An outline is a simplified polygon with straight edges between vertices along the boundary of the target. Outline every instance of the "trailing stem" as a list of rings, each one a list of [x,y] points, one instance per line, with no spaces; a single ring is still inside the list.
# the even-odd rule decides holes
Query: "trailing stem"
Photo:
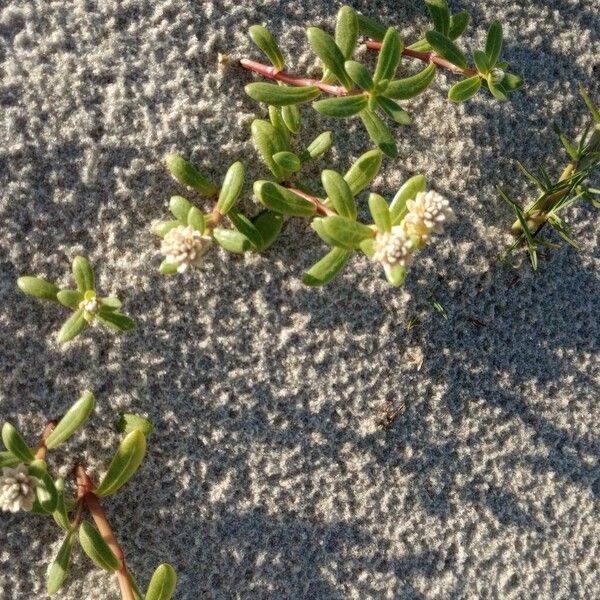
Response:
[[[317,210],[317,214],[324,216],[334,216],[338,214],[337,212],[329,208],[322,203],[319,199],[304,192],[292,186],[284,186],[288,189],[297,195],[311,202],[315,206]]]

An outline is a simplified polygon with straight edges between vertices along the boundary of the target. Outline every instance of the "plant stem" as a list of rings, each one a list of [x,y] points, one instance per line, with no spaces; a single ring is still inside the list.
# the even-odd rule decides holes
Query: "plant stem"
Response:
[[[118,543],[109,522],[101,505],[94,491],[94,486],[83,466],[78,465],[76,469],[76,478],[79,498],[83,501],[96,525],[102,537],[115,555],[122,563],[122,567],[116,574],[120,589],[122,600],[136,600],[133,591],[125,561],[124,553]]]
[[[426,63],[433,63],[445,69],[457,74],[461,74],[469,77],[477,75],[478,71],[475,69],[468,68],[464,69],[448,61],[435,53],[431,51],[427,52],[423,52],[412,50],[409,48],[404,48],[402,51],[402,55],[419,60]],[[374,40],[369,39],[364,43],[367,48],[380,51],[382,43]]]
[[[334,210],[329,208],[319,200],[319,199],[291,186],[284,186],[288,189],[297,195],[311,202],[315,206],[317,210],[317,214],[324,216],[335,216],[338,214]]]
[[[58,422],[55,420],[51,420],[47,422],[43,431],[41,439],[36,449],[35,456],[36,459],[45,459],[47,451],[46,442],[47,439],[55,428]]]
[[[313,86],[318,88],[322,91],[334,96],[346,96],[352,93],[347,91],[344,87],[331,85],[323,82],[317,79],[306,78],[302,78],[289,74],[284,71],[279,71],[275,68],[246,58],[240,60],[240,65],[247,70],[255,72],[265,77],[276,81],[280,81],[296,87],[302,87]]]

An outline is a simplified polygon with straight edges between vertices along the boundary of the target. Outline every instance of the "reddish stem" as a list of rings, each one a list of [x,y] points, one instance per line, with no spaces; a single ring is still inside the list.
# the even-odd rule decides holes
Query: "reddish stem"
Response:
[[[296,77],[283,71],[279,71],[275,68],[249,59],[240,59],[240,65],[246,69],[258,73],[264,77],[298,87],[314,86],[331,95],[340,96],[346,96],[350,94],[344,87],[331,85],[325,83],[317,79],[305,78]]]
[[[402,55],[419,60],[426,63],[433,63],[454,73],[461,74],[468,76],[473,76],[478,74],[477,70],[468,68],[464,69],[450,62],[433,52],[423,52],[412,50],[408,48],[404,48],[402,51]],[[365,46],[370,49],[376,50],[380,50],[382,46],[381,42],[369,39],[365,41]]]
[[[58,421],[52,420],[48,421],[43,431],[41,439],[36,449],[35,456],[36,459],[45,459],[47,451],[46,442],[47,439],[55,428]]]
[[[286,186],[290,191],[312,203],[316,207],[318,215],[325,216],[335,216],[338,214],[333,210],[324,205],[319,199],[304,192],[296,188],[290,186]]]
[[[125,561],[124,553],[119,545],[104,511],[94,491],[95,489],[91,480],[82,465],[78,465],[76,469],[76,479],[79,499],[83,501],[96,525],[102,537],[115,555],[122,563],[122,567],[116,574],[122,596],[122,600],[136,600],[133,591]]]

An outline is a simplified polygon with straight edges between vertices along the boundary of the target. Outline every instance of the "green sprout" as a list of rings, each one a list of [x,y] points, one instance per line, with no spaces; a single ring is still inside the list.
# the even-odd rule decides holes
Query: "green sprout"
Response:
[[[65,537],[47,574],[47,593],[52,596],[64,585],[70,569],[74,547],[78,542],[84,553],[100,568],[116,576],[119,586],[122,600],[170,600],[175,592],[176,574],[171,564],[161,564],[154,573],[144,596],[125,561],[124,555],[100,502],[102,498],[114,494],[130,480],[139,468],[146,453],[146,433],[149,423],[142,417],[130,414],[128,432],[120,444],[103,478],[96,486],[80,463],[75,469],[72,494],[66,489],[64,479],[51,476],[46,459],[47,453],[65,442],[85,424],[95,407],[95,396],[87,390],[67,411],[59,421],[48,421],[37,447],[31,447],[14,426],[7,422],[2,427],[1,436],[6,449],[0,452],[0,510],[11,512],[24,511],[39,515],[52,517]],[[134,416],[142,428],[132,427]],[[91,521],[84,518],[86,512],[90,515]]]
[[[600,207],[600,189],[591,188],[585,183],[600,166],[600,111],[593,103],[584,89],[580,86],[580,93],[592,116],[591,122],[586,127],[577,144],[572,143],[555,123],[554,128],[570,160],[558,180],[553,180],[545,168],[541,167],[537,176],[519,162],[518,165],[523,174],[540,190],[538,197],[526,208],[508,195],[506,191],[498,187],[502,199],[506,201],[514,212],[517,218],[511,229],[516,238],[514,242],[502,256],[505,261],[517,247],[526,245],[532,267],[536,271],[538,264],[538,250],[540,246],[552,248],[559,247],[554,243],[537,237],[545,225],[549,225],[564,240],[573,247],[578,248],[577,243],[572,239],[568,225],[559,214],[580,199],[596,208]]]
[[[58,333],[58,343],[64,343],[73,339],[96,320],[117,331],[128,331],[134,328],[135,324],[131,318],[119,312],[122,303],[115,297],[98,297],[95,287],[95,275],[89,260],[82,256],[75,256],[72,265],[72,271],[76,285],[76,289],[61,289],[55,285],[39,277],[29,276],[18,277],[17,285],[25,293],[35,297],[59,303],[73,311],[72,315],[66,320]]]
[[[424,0],[433,20],[433,28],[413,44],[405,46],[394,27],[385,27],[357,13],[350,6],[342,6],[338,14],[334,36],[317,27],[309,27],[307,31],[308,43],[322,63],[323,75],[321,80],[294,76],[284,71],[285,64],[281,50],[270,32],[262,25],[254,25],[249,30],[251,38],[270,60],[272,66],[244,58],[239,63],[243,67],[277,83],[254,82],[245,86],[246,93],[255,100],[274,106],[279,106],[290,112],[301,103],[315,101],[313,107],[325,116],[340,118],[359,117],[371,139],[383,153],[392,158],[397,157],[397,145],[384,120],[388,118],[399,125],[410,125],[411,117],[396,101],[410,99],[424,92],[434,79],[438,67],[464,77],[449,90],[449,99],[455,102],[467,100],[476,94],[482,86],[486,86],[495,98],[506,101],[508,93],[520,88],[524,81],[517,75],[507,72],[508,63],[500,60],[503,38],[501,23],[496,21],[490,26],[484,51],[476,50],[473,54],[475,68],[469,67],[466,57],[455,42],[465,30],[469,21],[469,13],[462,12],[452,15],[445,0]],[[360,35],[366,36],[365,43],[367,47],[380,52],[373,74],[354,57]],[[397,72],[402,56],[418,60],[428,65],[416,74],[397,79]],[[318,99],[323,93],[333,97],[325,99]]]
[[[200,264],[204,255],[214,241],[226,250],[233,253],[256,252],[268,249],[280,232],[282,224],[281,217],[269,211],[263,211],[251,220],[236,208],[244,183],[245,172],[242,162],[237,162],[230,166],[226,174],[220,191],[189,162],[179,155],[171,154],[166,159],[167,168],[179,183],[214,201],[214,207],[208,212],[204,212],[183,196],[171,196],[169,207],[174,219],[155,223],[152,227],[152,232],[162,238],[161,251],[165,257],[158,270],[166,276],[184,272],[191,266]],[[218,227],[224,217],[228,218],[234,228]]]

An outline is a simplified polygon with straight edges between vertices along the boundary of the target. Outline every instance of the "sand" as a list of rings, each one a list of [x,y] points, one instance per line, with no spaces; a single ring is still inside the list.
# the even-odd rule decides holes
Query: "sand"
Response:
[[[317,63],[304,42],[304,25],[333,26],[338,3],[216,0],[207,2],[51,0],[46,2],[5,0],[0,9],[0,417],[16,423],[33,444],[47,418],[62,413],[86,387],[97,393],[98,406],[88,428],[50,458],[65,476],[79,460],[98,478],[120,438],[112,423],[121,410],[145,414],[155,425],[145,463],[129,485],[104,504],[133,571],[144,585],[159,562],[171,561],[180,575],[176,598],[588,599],[600,596],[597,560],[600,536],[598,252],[597,216],[586,206],[568,211],[581,251],[566,247],[544,254],[537,275],[525,263],[516,271],[497,263],[513,216],[493,190],[499,182],[520,199],[531,191],[517,171],[515,159],[559,173],[566,159],[550,126],[554,119],[571,135],[587,122],[576,88],[582,82],[600,100],[600,20],[596,0],[451,1],[453,10],[470,9],[474,17],[462,47],[482,46],[488,23],[499,15],[505,25],[506,57],[528,83],[504,105],[483,94],[464,106],[450,105],[445,96],[453,78],[441,74],[429,92],[405,105],[415,117],[413,128],[395,128],[401,158],[386,162],[372,189],[391,199],[401,182],[415,173],[426,173],[432,187],[450,198],[459,220],[418,257],[403,291],[391,288],[376,267],[357,255],[341,278],[323,291],[302,287],[299,276],[324,250],[301,221],[290,221],[278,243],[266,255],[235,257],[216,250],[198,271],[171,280],[157,275],[158,245],[147,226],[165,216],[169,196],[182,190],[166,173],[161,160],[171,150],[187,155],[218,181],[233,160],[245,160],[249,180],[266,176],[247,137],[252,118],[265,112],[242,92],[253,76],[234,67],[217,69],[218,53],[259,58],[245,31],[250,24],[266,23],[279,38],[293,71],[318,75]],[[95,263],[101,291],[120,296],[139,327],[128,335],[114,335],[98,328],[62,349],[54,341],[64,310],[22,295],[15,286],[17,276],[30,272],[67,284],[70,259],[82,252]],[[59,545],[60,533],[52,521],[20,514],[2,516],[0,527],[0,596],[3,600],[44,598],[46,568]],[[335,132],[335,149],[317,166],[344,169],[370,145],[358,124],[329,121],[305,107],[300,146],[328,127]],[[117,599],[117,583],[80,553],[61,599]],[[356,1],[353,6],[396,26],[411,41],[427,24],[420,2]],[[377,427],[386,406],[405,407],[387,432]],[[449,313],[446,321],[426,301],[434,295]],[[248,183],[242,207],[256,211]],[[407,332],[405,323],[415,315],[423,323]],[[424,361],[419,371],[413,357],[421,351]]]

